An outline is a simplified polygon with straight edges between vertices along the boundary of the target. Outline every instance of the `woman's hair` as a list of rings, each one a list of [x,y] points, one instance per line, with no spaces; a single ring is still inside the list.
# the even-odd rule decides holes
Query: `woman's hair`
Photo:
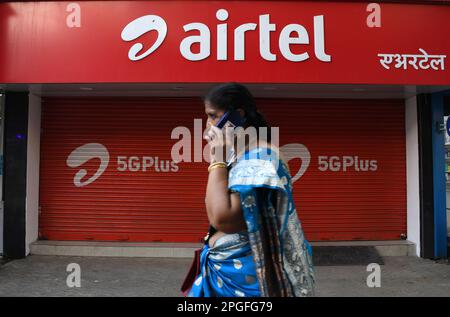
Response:
[[[208,102],[213,106],[220,110],[231,111],[243,109],[246,121],[245,123],[246,127],[253,126],[259,135],[259,128],[263,127],[267,127],[267,133],[268,141],[270,141],[270,127],[262,115],[258,112],[255,101],[249,90],[244,85],[232,82],[233,83],[227,83],[216,86],[209,91],[203,99]]]

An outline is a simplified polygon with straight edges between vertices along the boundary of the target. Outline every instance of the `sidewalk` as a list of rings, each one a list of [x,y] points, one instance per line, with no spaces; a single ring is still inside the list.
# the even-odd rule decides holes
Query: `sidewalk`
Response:
[[[21,260],[12,261],[0,266],[0,296],[180,296],[178,290],[191,261],[187,259],[161,258],[123,258],[44,256],[33,255]],[[317,296],[450,296],[450,265],[444,261],[437,263],[433,261],[412,257],[384,257],[381,267],[381,288],[369,288],[366,284],[366,279],[370,272],[366,272],[366,265],[317,266]],[[69,273],[65,270],[70,263],[78,263],[81,268],[81,288],[68,288],[65,281]]]

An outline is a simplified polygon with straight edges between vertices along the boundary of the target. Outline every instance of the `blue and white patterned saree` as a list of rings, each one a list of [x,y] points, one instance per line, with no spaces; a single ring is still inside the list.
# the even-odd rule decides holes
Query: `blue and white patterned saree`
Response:
[[[224,235],[218,239],[211,249],[208,244],[204,244],[200,257],[201,274],[197,277],[188,296],[197,297],[253,297],[260,296],[259,285],[256,275],[255,265],[247,233],[243,232],[241,233]]]
[[[200,256],[201,273],[197,278],[188,296],[200,297],[205,296],[271,296],[292,296],[301,297],[314,295],[314,272],[310,246],[304,237],[293,199],[291,178],[288,167],[280,158],[277,151],[263,146],[246,152],[229,171],[229,190],[239,193],[244,218],[246,222],[248,231],[224,236],[218,239],[211,249],[206,243]]]

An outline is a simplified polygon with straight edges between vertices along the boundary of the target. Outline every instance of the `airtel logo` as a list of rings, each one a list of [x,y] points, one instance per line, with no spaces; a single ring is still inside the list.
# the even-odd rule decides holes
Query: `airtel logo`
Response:
[[[164,19],[156,15],[145,15],[134,20],[127,24],[122,31],[121,36],[122,40],[127,42],[137,40],[145,34],[151,31],[157,31],[157,39],[150,48],[143,52],[144,44],[140,42],[133,44],[129,50],[128,57],[131,61],[138,61],[144,59],[158,49],[164,41],[168,32],[168,27]],[[270,22],[270,14],[259,15],[259,23],[245,23],[235,28],[233,32],[234,46],[234,61],[245,61],[245,44],[247,32],[254,31],[258,28],[259,38],[259,51],[262,58],[268,61],[277,61],[277,55],[271,51],[271,32],[277,31],[277,25]],[[193,22],[183,26],[183,32],[198,31],[198,35],[188,36],[181,41],[179,48],[181,53],[184,58],[191,61],[199,61],[208,58],[211,53],[211,30],[205,23]],[[282,28],[278,40],[279,51],[286,60],[294,62],[301,62],[310,58],[309,52],[295,53],[291,50],[291,45],[310,45],[310,37],[307,29],[299,24],[288,24]],[[325,53],[324,16],[319,15],[313,17],[314,27],[314,52],[317,59],[323,62],[331,62],[331,56]],[[228,61],[228,23],[221,23],[216,26],[217,50],[217,60]],[[229,17],[228,11],[220,8],[216,13],[217,20],[221,22],[227,21]],[[192,45],[198,43],[200,48],[199,52],[195,53],[191,50]]]
[[[291,143],[285,145],[280,148],[280,150],[284,156],[286,163],[293,159],[300,159],[301,165],[299,169],[296,174],[292,176],[292,183],[296,182],[306,171],[310,164],[311,156],[309,151],[305,145],[301,144],[295,143]]]
[[[89,143],[81,146],[72,151],[68,157],[66,161],[67,166],[73,168],[77,168],[94,158],[100,159],[100,165],[96,172],[93,176],[83,182],[81,179],[87,175],[86,169],[81,169],[75,174],[74,179],[74,185],[77,187],[82,187],[90,184],[101,176],[108,166],[110,157],[108,151],[106,147],[99,143]]]
[[[142,59],[146,57],[156,50],[163,42],[167,34],[167,25],[165,21],[161,17],[154,15],[147,15],[134,20],[125,27],[122,32],[121,36],[123,41],[131,41],[136,39],[149,31],[156,30],[158,34],[157,40],[155,42],[148,50],[141,54],[137,55],[143,48],[143,44],[139,43],[134,44],[130,49],[128,54],[129,60],[136,61]]]

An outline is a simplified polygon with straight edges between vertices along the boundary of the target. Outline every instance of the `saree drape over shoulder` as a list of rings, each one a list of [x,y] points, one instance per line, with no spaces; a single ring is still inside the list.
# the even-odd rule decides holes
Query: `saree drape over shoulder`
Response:
[[[221,248],[220,241],[223,237],[216,241],[215,253],[211,254],[211,250],[206,244],[202,251],[201,264],[202,272],[194,284],[190,296],[292,296],[301,297],[314,295],[314,272],[310,247],[304,236],[293,199],[292,192],[292,182],[288,167],[280,158],[277,151],[264,147],[259,147],[247,152],[239,158],[234,166],[229,170],[229,190],[239,193],[243,215],[247,225],[246,239],[238,239],[234,246],[225,243],[225,248]],[[222,259],[227,268],[225,272],[220,272]],[[234,236],[244,237],[241,233]],[[243,264],[235,266],[234,262]],[[255,282],[251,277],[257,277]],[[223,289],[230,289],[225,293]]]

